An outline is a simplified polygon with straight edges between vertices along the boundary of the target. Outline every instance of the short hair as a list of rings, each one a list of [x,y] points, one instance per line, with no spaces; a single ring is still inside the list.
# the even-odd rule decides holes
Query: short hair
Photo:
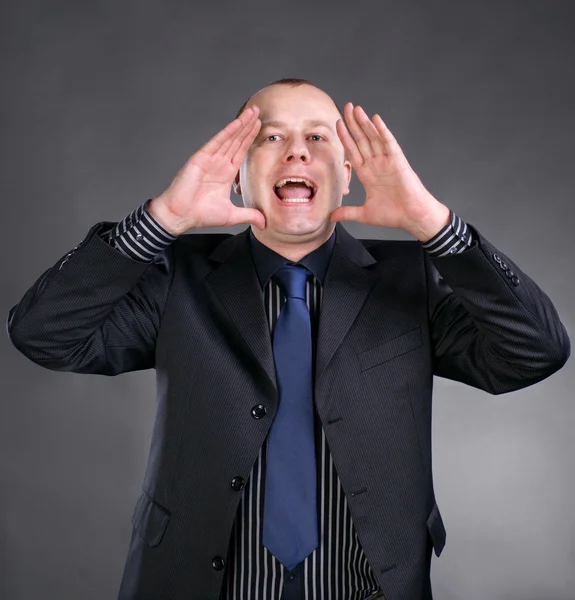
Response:
[[[265,89],[273,85],[287,85],[291,87],[297,87],[306,84],[316,88],[321,89],[316,85],[312,82],[308,80],[299,78],[285,78],[276,80],[266,85],[263,89]],[[234,118],[238,118],[245,108],[248,103],[253,97],[256,94],[252,94],[242,105]],[[343,121],[343,112],[340,108],[338,104],[334,100],[334,103]]]
[[[287,85],[293,87],[297,87],[306,84],[314,87],[320,89],[317,85],[308,80],[299,78],[284,78],[282,79],[276,80],[266,85],[263,89],[264,89],[273,85]],[[244,110],[249,101],[252,99],[255,94],[252,94],[242,105],[235,116],[236,120],[241,114]],[[340,117],[345,124],[343,117],[343,112],[340,108],[338,104],[334,100],[334,103],[340,115]],[[344,148],[344,161],[348,160],[346,153]]]

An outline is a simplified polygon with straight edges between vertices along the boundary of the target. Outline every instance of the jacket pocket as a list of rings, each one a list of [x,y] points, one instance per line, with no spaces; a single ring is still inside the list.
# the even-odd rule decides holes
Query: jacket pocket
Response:
[[[381,344],[361,352],[357,354],[361,370],[365,370],[404,354],[422,345],[423,343],[421,332],[421,326],[417,327]]]
[[[134,528],[141,537],[152,547],[157,546],[161,541],[167,527],[170,517],[168,511],[152,500],[146,493],[142,491],[134,509],[131,521]]]
[[[436,556],[439,557],[445,545],[446,539],[446,532],[441,515],[438,508],[437,503],[434,502],[434,505],[430,514],[427,520],[427,528],[432,541]]]

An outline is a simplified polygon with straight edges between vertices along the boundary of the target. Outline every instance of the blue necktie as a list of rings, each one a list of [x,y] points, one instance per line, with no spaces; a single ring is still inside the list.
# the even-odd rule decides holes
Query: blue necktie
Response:
[[[263,530],[263,545],[290,571],[306,558],[318,545],[313,391],[312,374],[312,346],[310,316],[305,299],[306,284],[308,272],[304,267],[287,265],[277,270],[273,278],[285,294],[286,300],[275,326],[273,337],[273,349],[279,397],[278,409],[269,432],[266,465]]]

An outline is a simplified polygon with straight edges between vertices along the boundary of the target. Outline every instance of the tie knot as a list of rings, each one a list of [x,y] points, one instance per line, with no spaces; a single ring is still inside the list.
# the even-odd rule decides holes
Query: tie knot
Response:
[[[280,268],[274,274],[273,278],[279,285],[286,297],[292,297],[306,299],[306,283],[309,272],[305,267],[296,265],[287,265]]]

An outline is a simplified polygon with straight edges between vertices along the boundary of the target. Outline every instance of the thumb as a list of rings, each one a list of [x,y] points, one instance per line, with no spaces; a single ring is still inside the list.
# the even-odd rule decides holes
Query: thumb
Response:
[[[343,206],[337,208],[331,213],[330,217],[330,221],[334,222],[345,221],[352,221],[363,222],[363,206]]]
[[[265,229],[265,216],[259,210],[252,208],[239,207],[233,206],[234,210],[232,212],[230,225],[245,223],[253,224],[261,230]]]

